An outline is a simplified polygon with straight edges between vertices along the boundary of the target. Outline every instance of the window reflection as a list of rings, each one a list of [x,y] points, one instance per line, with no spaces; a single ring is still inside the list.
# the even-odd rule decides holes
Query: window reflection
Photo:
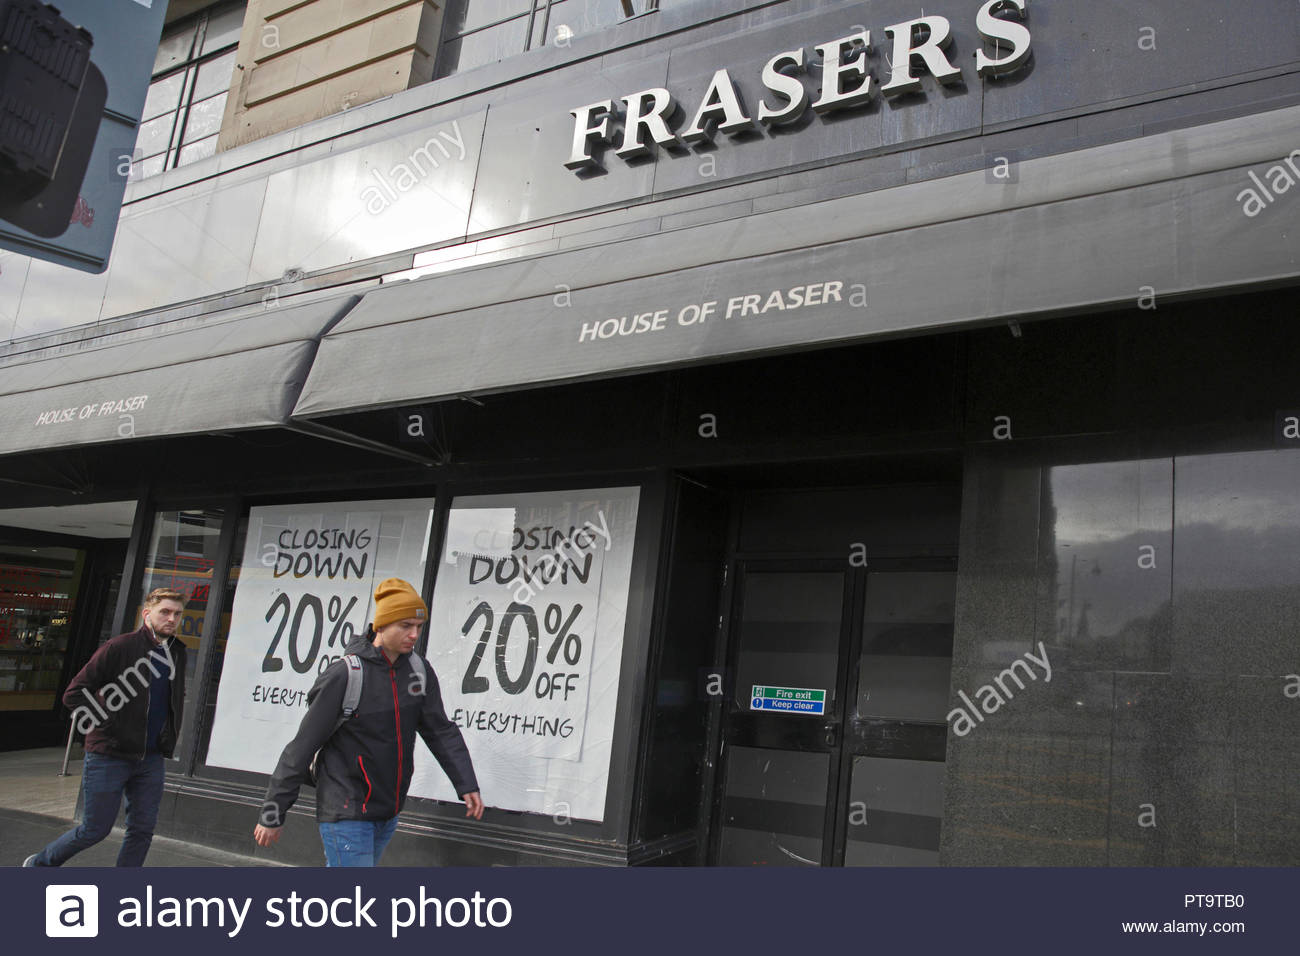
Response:
[[[529,0],[461,0],[449,4],[445,17],[438,76],[447,76],[498,61],[541,46],[566,46],[575,38],[593,33],[632,17],[651,12],[665,5],[658,0],[535,0],[530,9]]]
[[[224,516],[224,509],[163,510],[155,514],[152,535],[140,586],[136,593],[132,618],[128,626],[133,629],[141,625],[144,597],[154,588],[170,588],[184,593],[187,599],[176,637],[187,647],[186,664],[187,695],[194,695],[193,682],[200,656],[199,650],[210,593],[219,537]],[[195,731],[191,722],[187,721],[182,729],[182,741]],[[184,751],[179,746],[175,753],[180,754]]]
[[[131,166],[130,179],[134,181],[213,155],[228,95],[247,3],[239,2],[218,3],[192,17],[187,17],[165,27],[159,46]]]
[[[1166,668],[1169,659],[1168,618],[1170,610],[1172,555],[1173,463],[1168,459],[1058,466],[1050,469],[1044,491],[1044,549],[1042,564],[1047,606],[1042,636],[1049,644],[1070,648],[1072,659]]]
[[[132,622],[133,627],[138,626],[143,608],[143,596],[156,588],[170,588],[184,593],[187,597],[185,613],[176,635],[192,650],[197,648],[203,625],[203,615],[211,588],[212,574],[223,515],[222,509],[195,509],[158,512],[155,516],[153,535]],[[189,655],[188,666],[192,671],[195,661],[194,655]]]

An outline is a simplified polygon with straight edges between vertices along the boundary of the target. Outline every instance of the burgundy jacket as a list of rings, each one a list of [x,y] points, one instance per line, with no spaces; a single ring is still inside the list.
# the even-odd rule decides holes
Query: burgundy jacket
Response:
[[[176,637],[164,640],[168,661],[158,666],[150,655],[156,646],[147,627],[143,625],[139,630],[114,637],[101,646],[69,684],[62,701],[73,713],[73,721],[78,731],[84,734],[86,751],[103,755],[139,760],[145,757],[150,685],[156,668],[160,674],[170,673],[170,703],[168,717],[159,739],[159,749],[168,759],[172,756],[179,734],[184,709],[186,646]]]

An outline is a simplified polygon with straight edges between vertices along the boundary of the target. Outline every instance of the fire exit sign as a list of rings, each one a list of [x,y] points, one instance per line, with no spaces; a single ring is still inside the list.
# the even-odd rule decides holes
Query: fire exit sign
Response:
[[[751,697],[751,710],[755,710],[820,715],[825,713],[825,690],[820,689],[795,688],[754,685]]]

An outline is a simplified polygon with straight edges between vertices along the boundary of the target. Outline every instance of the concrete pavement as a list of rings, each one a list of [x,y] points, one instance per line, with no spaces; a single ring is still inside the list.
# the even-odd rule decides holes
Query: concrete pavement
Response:
[[[70,761],[66,778],[58,775],[63,759],[63,749],[47,748],[37,750],[0,752],[0,866],[19,866],[26,857],[76,824],[74,817],[80,782],[81,755]],[[155,835],[145,865],[150,867],[241,866],[273,866],[282,864]],[[119,824],[108,838],[77,856],[69,865],[98,867],[114,865],[123,835],[120,816]]]

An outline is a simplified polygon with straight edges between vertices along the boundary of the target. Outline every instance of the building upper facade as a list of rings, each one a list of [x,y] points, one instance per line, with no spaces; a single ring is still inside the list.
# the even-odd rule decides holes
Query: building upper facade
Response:
[[[174,3],[159,55],[110,267],[94,276],[0,252],[0,328],[10,357],[57,342],[237,307],[273,306],[481,264],[608,243],[981,170],[1010,197],[1018,162],[1300,103],[1300,19],[1289,0],[1257,0],[1234,13],[1211,1],[1150,3],[1122,18],[1100,5],[1058,0],[859,0],[855,2],[652,0],[318,0]],[[591,278],[567,274],[554,277],[557,290]]]

